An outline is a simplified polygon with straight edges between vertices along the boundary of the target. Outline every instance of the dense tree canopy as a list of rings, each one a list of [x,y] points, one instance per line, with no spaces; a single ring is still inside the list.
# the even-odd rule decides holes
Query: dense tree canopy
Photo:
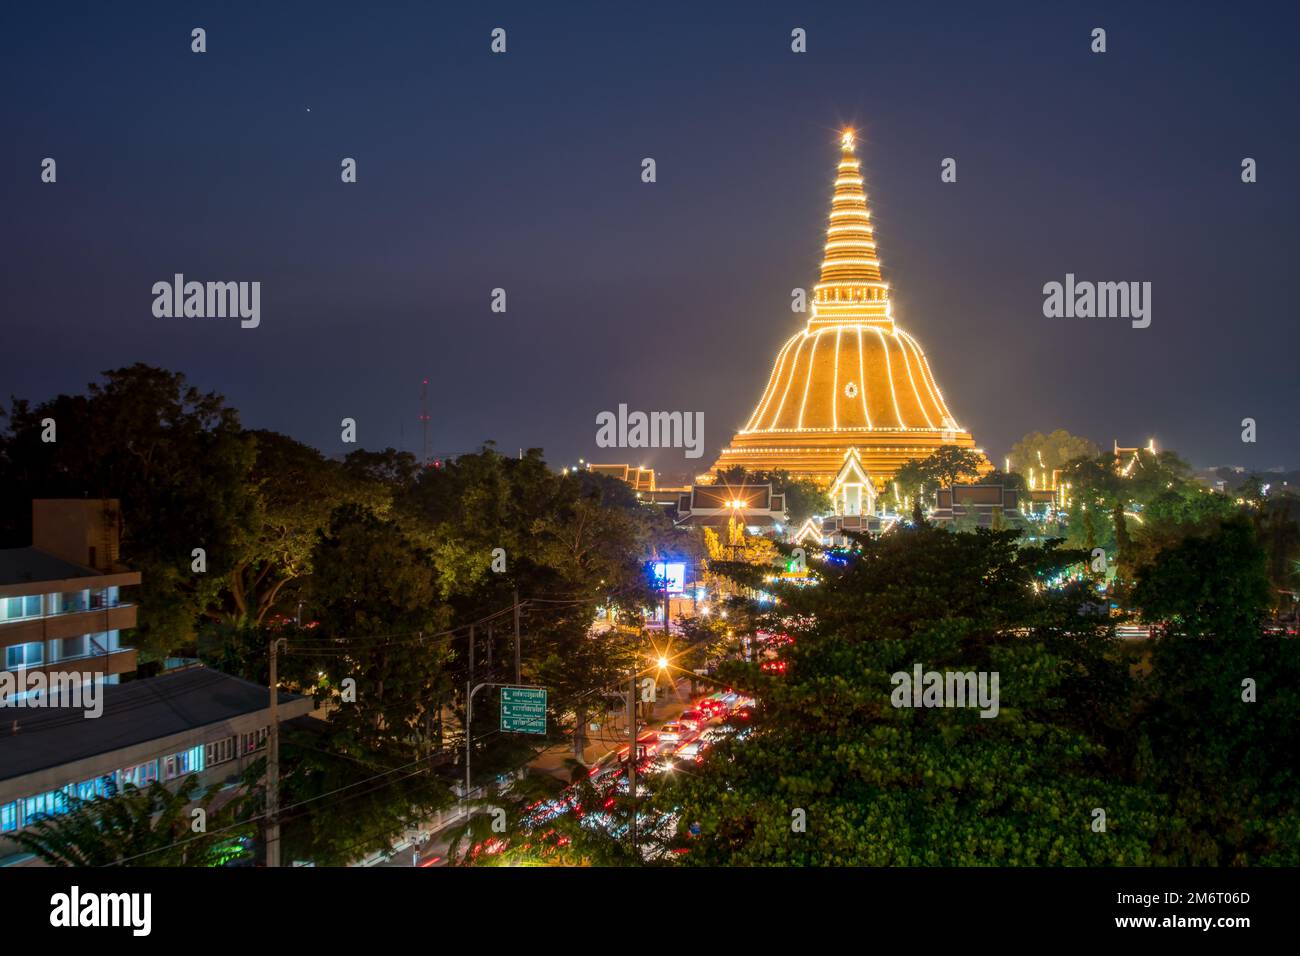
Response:
[[[218,602],[221,589],[253,545],[258,523],[256,498],[249,481],[256,455],[254,438],[241,429],[237,413],[216,393],[203,393],[186,383],[184,376],[140,364],[104,373],[104,382],[90,384],[86,395],[61,395],[35,406],[17,398],[12,402],[7,432],[0,441],[0,484],[6,546],[21,547],[31,543],[31,498],[118,498],[123,510],[122,562],[142,572],[140,624],[132,638],[146,655],[162,656],[192,641],[196,623],[204,611]],[[192,571],[192,551],[205,549],[206,573]],[[45,419],[54,421],[55,441],[42,441]]]
[[[1050,477],[1054,470],[1064,468],[1071,462],[1081,458],[1094,459],[1100,455],[1100,448],[1089,439],[1074,435],[1063,429],[1057,429],[1047,434],[1036,432],[1027,434],[1013,446],[1009,457],[1012,470],[1026,476],[1031,468],[1038,474]]]
[[[786,593],[785,624],[795,638],[788,674],[749,678],[762,701],[754,737],[717,746],[696,775],[683,779],[663,798],[680,805],[682,824],[699,823],[699,836],[682,838],[689,862],[710,863],[833,865],[1145,863],[1159,801],[1114,779],[1108,749],[1128,692],[1127,667],[1108,655],[1109,627],[1105,621],[1080,618],[1077,593],[1042,589],[1045,580],[1078,557],[1049,547],[1018,548],[1014,532],[951,534],[921,526],[861,542],[861,549],[843,570],[828,570],[820,587]],[[917,663],[926,671],[994,671],[1000,674],[1000,710],[995,718],[981,718],[974,710],[897,708],[891,704],[891,674],[912,671]],[[1092,832],[1093,809],[1107,810],[1107,833]],[[807,817],[806,833],[791,829],[796,810]]]
[[[692,864],[905,865],[1151,865],[1293,863],[1300,848],[1300,803],[1295,796],[1299,650],[1296,642],[1263,637],[1259,625],[1268,605],[1266,559],[1248,521],[1239,518],[1178,544],[1138,577],[1135,594],[1144,612],[1171,625],[1142,658],[1114,637],[1112,620],[1083,583],[1057,584],[1082,553],[1015,542],[1015,532],[944,533],[920,526],[861,541],[844,566],[827,564],[818,587],[781,592],[787,603],[766,626],[793,634],[786,673],[772,675],[738,664],[734,679],[761,700],[752,737],[716,745],[695,774],[677,778],[655,797],[660,808],[678,814],[677,846]],[[919,666],[924,670],[999,673],[1000,706],[996,717],[983,718],[974,709],[897,707],[891,677]],[[1259,685],[1247,700],[1245,678]]]
[[[897,489],[895,507],[905,506],[908,501],[919,502],[925,507],[933,507],[933,492],[940,488],[948,487],[959,481],[972,481],[978,478],[981,470],[987,467],[983,454],[951,445],[943,445],[925,459],[911,459],[903,464],[893,478],[892,487]]]

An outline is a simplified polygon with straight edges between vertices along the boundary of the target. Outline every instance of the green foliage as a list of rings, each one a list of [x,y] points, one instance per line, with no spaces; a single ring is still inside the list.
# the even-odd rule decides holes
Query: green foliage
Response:
[[[603,807],[607,797],[593,786],[582,764],[569,760],[571,784],[546,774],[530,774],[513,782],[509,788],[483,800],[473,801],[466,821],[452,830],[448,856],[462,866],[624,866],[639,865],[639,861],[625,832],[625,823],[606,826],[584,824],[583,817],[571,809],[543,822],[538,822],[538,807],[565,801],[571,806],[582,807],[587,814],[597,807],[612,820],[630,819],[630,804],[625,795],[616,798],[613,806]],[[497,811],[505,811],[503,826],[496,821],[502,819]]]
[[[661,510],[639,503],[625,482],[589,473],[558,474],[547,468],[538,449],[529,450],[522,458],[504,457],[488,445],[476,454],[458,457],[440,469],[425,469],[410,494],[398,499],[397,514],[431,548],[439,595],[451,609],[453,626],[479,620],[510,605],[516,592],[536,601],[522,612],[522,669],[525,682],[545,683],[552,691],[549,701],[556,719],[578,723],[586,707],[585,691],[617,680],[625,664],[617,635],[589,636],[597,607],[608,604],[629,616],[655,601],[646,564],[666,550],[692,561],[695,544],[674,531]],[[511,676],[506,635],[513,626],[508,616],[497,621],[495,635],[500,646],[494,660],[498,677]],[[486,628],[479,627],[477,675],[485,679]],[[462,687],[469,674],[463,656],[451,665],[457,684]],[[497,548],[504,550],[505,572],[492,571],[492,553]]]
[[[107,794],[90,799],[72,798],[65,813],[44,817],[32,826],[13,835],[17,844],[52,866],[92,867],[113,865],[159,867],[221,865],[248,855],[244,847],[255,831],[253,823],[240,822],[248,818],[246,801],[238,800],[224,805],[219,812],[211,809],[219,790],[210,788],[198,801],[190,800],[197,788],[198,778],[192,774],[180,781],[175,793],[156,780],[143,790],[129,783],[119,792],[111,788]],[[195,810],[202,811],[203,829],[194,832]]]
[[[1300,498],[1289,495],[1272,496],[1254,512],[1256,528],[1265,551],[1270,582],[1279,597],[1279,604],[1294,607],[1297,593],[1300,589],[1300,521]],[[1281,598],[1289,594],[1289,601]]]
[[[140,364],[103,373],[104,382],[91,384],[84,396],[60,395],[36,406],[14,399],[7,433],[0,437],[0,486],[4,487],[2,522],[5,536],[12,547],[30,544],[31,498],[120,498],[123,515],[121,562],[142,573],[140,625],[132,637],[146,658],[163,656],[193,641],[195,621],[214,602],[223,583],[249,545],[256,527],[256,505],[248,480],[254,461],[254,441],[240,428],[237,413],[216,393],[202,393],[186,383],[182,375]],[[205,548],[208,572],[198,575],[191,570],[193,548]],[[42,419],[56,420],[57,442],[42,442]]]
[[[923,506],[927,482],[934,481],[921,459],[912,459],[903,464],[896,473],[891,485],[885,494],[894,494],[894,487],[900,504],[909,500],[916,506]],[[933,490],[932,483],[929,490]]]
[[[1300,779],[1296,743],[1300,736],[1300,641],[1260,637],[1259,622],[1269,604],[1265,555],[1244,518],[1235,518],[1211,534],[1188,537],[1139,578],[1136,598],[1147,617],[1168,621],[1170,631],[1156,642],[1139,704],[1143,745],[1158,758],[1149,762],[1144,783],[1169,794],[1173,819],[1161,832],[1158,849],[1171,865],[1296,865],[1300,860],[1300,811],[1295,797]],[[1244,701],[1246,681],[1254,682],[1253,702]]]
[[[1154,563],[1139,569],[1133,591],[1134,603],[1147,621],[1168,623],[1175,633],[1195,637],[1245,633],[1256,634],[1271,602],[1266,557],[1248,520],[1238,517],[1224,521],[1215,533],[1192,536],[1161,554]]]
[[[1073,435],[1064,429],[1057,429],[1048,434],[1033,432],[1026,435],[1012,447],[1010,458],[1013,470],[1023,475],[1032,467],[1036,474],[1046,475],[1050,479],[1053,470],[1063,468],[1069,463],[1078,459],[1096,459],[1100,454],[1100,450],[1096,444],[1085,438]]]
[[[1114,738],[1129,688],[1126,666],[1109,656],[1109,627],[1079,618],[1076,593],[1035,591],[1033,586],[1079,558],[1054,547],[1017,547],[1015,531],[953,535],[923,527],[861,541],[862,550],[842,573],[829,572],[821,587],[785,593],[791,621],[800,621],[787,674],[762,686],[752,677],[762,701],[753,738],[718,744],[695,775],[681,777],[660,799],[681,809],[682,824],[699,823],[700,836],[680,836],[686,862],[706,865],[781,864],[812,865],[1115,864],[1148,863],[1159,801],[1137,788],[1110,780],[1106,744]],[[890,675],[918,662],[927,670],[992,670],[1000,673],[1002,711],[996,719],[981,719],[973,710],[892,708]],[[1091,832],[1091,810],[1107,808],[1108,833]],[[791,832],[791,814],[796,807],[807,812],[807,833]]]
[[[747,471],[740,465],[725,469],[718,469],[715,473],[720,484],[737,486],[745,484],[753,485],[772,484],[774,494],[783,494],[788,523],[796,527],[801,525],[811,516],[828,514],[832,509],[831,503],[824,489],[815,481],[805,478],[795,478],[783,469]]]
[[[352,480],[362,484],[380,485],[395,493],[409,491],[414,485],[421,471],[421,466],[415,455],[409,452],[399,451],[390,447],[378,453],[361,449],[350,452],[344,460],[343,470]]]
[[[984,458],[980,453],[952,445],[943,445],[930,455],[922,464],[923,481],[927,488],[948,487],[959,481],[977,479],[980,469],[984,464]]]
[[[1028,487],[1025,477],[1017,472],[1006,472],[999,470],[995,470],[979,478],[981,484],[998,485],[1008,489],[1024,490]]]
[[[272,431],[247,432],[255,440],[256,456],[250,479],[256,510],[254,535],[228,575],[222,603],[211,616],[231,624],[263,624],[277,607],[283,607],[283,595],[311,572],[311,557],[318,535],[328,527],[330,515],[339,506],[350,503],[367,506],[381,513],[389,507],[390,494],[382,483],[382,475],[331,461],[312,448]]]
[[[978,478],[980,469],[984,466],[984,457],[976,452],[950,445],[943,445],[925,459],[911,459],[901,466],[893,480],[899,498],[904,501],[910,499],[928,506],[933,505],[933,492],[939,488],[948,487],[959,481],[970,481]]]
[[[1014,531],[948,535],[922,526],[863,541],[845,569],[827,568],[819,588],[784,591],[783,623],[796,635],[787,673],[777,679],[743,668],[735,680],[761,699],[752,737],[715,745],[695,774],[678,778],[655,797],[658,807],[679,810],[680,828],[670,846],[685,850],[684,864],[710,865],[1294,865],[1300,854],[1295,748],[1300,718],[1300,643],[1261,637],[1258,622],[1268,603],[1265,555],[1248,521],[1237,518],[1207,537],[1190,537],[1159,556],[1137,581],[1138,604],[1175,624],[1173,635],[1156,640],[1145,667],[1133,670],[1133,651],[1113,638],[1109,618],[1092,615],[1086,585],[1048,590],[1041,585],[1085,557],[1053,545],[1017,547]],[[926,670],[995,671],[1000,675],[1000,714],[985,720],[972,710],[894,708],[890,675],[917,663]],[[1258,703],[1241,700],[1245,677],[1258,681]],[[1105,833],[1091,829],[1097,807],[1106,813]],[[806,832],[792,829],[795,809],[806,813]]]
[[[310,632],[291,632],[287,648],[286,673],[313,686],[329,706],[326,721],[288,733],[285,743],[284,805],[304,804],[285,823],[285,852],[326,865],[340,865],[386,847],[407,828],[451,800],[447,788],[431,777],[431,757],[441,705],[453,692],[447,669],[451,654],[447,641],[433,636],[448,622],[449,610],[439,605],[436,575],[428,554],[409,540],[397,523],[360,506],[347,504],[336,511],[313,551],[312,608],[320,626]]]

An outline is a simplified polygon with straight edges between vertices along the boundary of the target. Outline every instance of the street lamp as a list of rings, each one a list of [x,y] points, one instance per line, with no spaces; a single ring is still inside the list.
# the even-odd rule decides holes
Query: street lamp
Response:
[[[729,522],[729,542],[731,549],[733,562],[736,557],[736,548],[739,543],[737,539],[743,537],[743,510],[746,503],[743,498],[732,498],[725,503],[732,513]]]
[[[630,731],[630,740],[628,754],[628,770],[630,809],[630,824],[629,829],[634,850],[638,847],[637,832],[637,808],[636,804],[637,794],[636,768],[638,756],[638,736],[636,700],[637,694],[637,679],[645,670],[637,671],[635,665],[629,681],[628,716]],[[671,661],[660,653],[655,662],[655,669],[660,672],[667,670]]]

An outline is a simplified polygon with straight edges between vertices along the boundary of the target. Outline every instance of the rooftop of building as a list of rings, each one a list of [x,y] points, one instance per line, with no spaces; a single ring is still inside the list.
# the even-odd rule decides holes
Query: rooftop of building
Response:
[[[74,578],[99,576],[101,572],[65,560],[40,549],[31,546],[22,548],[0,549],[0,585],[21,584],[44,581],[60,581]]]
[[[194,730],[266,709],[269,705],[268,688],[201,666],[151,678],[101,687],[103,711],[99,718],[86,718],[81,710],[69,708],[0,708],[0,781]],[[278,698],[281,706],[310,701],[309,697],[281,692]],[[297,707],[282,716],[291,717],[305,708]]]

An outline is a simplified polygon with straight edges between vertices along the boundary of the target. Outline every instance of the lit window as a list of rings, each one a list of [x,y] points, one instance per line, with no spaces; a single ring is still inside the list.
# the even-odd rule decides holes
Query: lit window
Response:
[[[232,736],[206,745],[205,766],[209,767],[230,761],[236,756],[236,739]]]
[[[15,620],[42,616],[41,595],[24,596],[0,599],[0,620]]]
[[[39,642],[23,643],[6,648],[6,667],[11,670],[32,666],[38,666],[42,664],[44,659],[44,644]]]
[[[80,591],[68,592],[56,595],[56,604],[55,613],[69,613],[85,611],[90,608],[90,591],[85,589]]]

